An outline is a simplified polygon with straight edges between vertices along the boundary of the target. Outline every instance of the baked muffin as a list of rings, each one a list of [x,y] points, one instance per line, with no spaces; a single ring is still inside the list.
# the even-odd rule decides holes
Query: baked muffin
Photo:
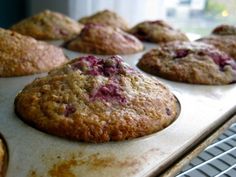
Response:
[[[9,30],[5,30],[0,28],[0,77],[4,77],[17,76],[27,75],[47,71],[64,63],[68,60],[64,55],[62,49],[56,47],[48,44],[44,42],[37,41],[30,37],[24,36],[15,32]]]
[[[7,159],[6,154],[6,149],[5,148],[2,140],[0,136],[0,177],[3,177],[5,172],[6,164],[6,157]]]
[[[198,41],[213,45],[220,50],[226,53],[230,56],[235,60],[236,60],[236,34],[234,35],[212,35],[198,39],[197,41]]]
[[[223,35],[221,36],[228,35],[236,35],[236,27],[235,25],[231,25],[223,24],[218,26],[212,30],[212,34],[217,35]]]
[[[108,26],[93,24],[89,24],[91,25],[86,25],[81,32],[77,37],[65,43],[64,46],[65,47],[71,50],[87,53],[100,54],[104,55],[121,54],[130,54],[138,52],[143,50],[143,46],[141,42],[135,37],[129,34],[124,32],[118,28],[113,28]]]
[[[100,11],[90,16],[84,17],[79,20],[80,23],[85,24],[97,24],[108,25],[117,28],[119,28],[125,31],[129,29],[128,24],[123,18],[114,12],[113,12],[109,10],[102,10],[104,11]]]
[[[84,25],[80,24],[76,21],[64,15],[59,13],[47,10],[40,13],[23,20],[12,26],[10,29],[22,34],[33,37],[36,39],[41,40],[56,40],[69,39],[73,37],[78,34],[81,30],[83,26]]]
[[[129,33],[130,33],[134,35],[138,38],[143,41],[153,42],[154,43],[158,43],[174,41],[187,41],[189,40],[187,36],[179,30],[175,29],[169,25],[169,24],[162,20],[157,20],[155,21],[145,21],[141,23],[138,24],[131,29],[130,29]]]
[[[116,141],[130,139],[142,136],[156,132],[166,127],[175,120],[179,112],[179,105],[176,99],[172,93],[156,79],[146,76],[134,70],[125,64],[119,56],[112,56],[105,58],[100,58],[93,56],[84,56],[73,60],[60,68],[52,71],[45,77],[34,80],[31,84],[27,85],[19,95],[15,98],[15,110],[21,119],[41,130],[59,136],[81,141],[101,143],[99,142]]]
[[[170,80],[195,84],[205,84],[214,85],[227,84],[232,83],[236,81],[236,62],[226,54],[220,51],[211,45],[206,44],[198,42],[184,42],[176,41],[163,44],[152,50],[143,55],[137,65],[141,69],[149,73],[166,78]]]

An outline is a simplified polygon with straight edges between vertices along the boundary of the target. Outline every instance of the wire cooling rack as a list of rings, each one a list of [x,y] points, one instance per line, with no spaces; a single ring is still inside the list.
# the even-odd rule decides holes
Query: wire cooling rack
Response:
[[[185,167],[182,170],[176,177],[214,177],[212,176],[221,177],[236,177],[236,123],[234,123],[217,139],[201,153],[194,159]]]

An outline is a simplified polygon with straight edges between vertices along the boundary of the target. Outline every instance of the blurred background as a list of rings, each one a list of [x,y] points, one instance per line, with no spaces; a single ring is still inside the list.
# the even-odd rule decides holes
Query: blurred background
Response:
[[[216,26],[223,23],[235,24],[236,14],[236,0],[170,0],[166,1],[160,0],[98,0],[92,0],[9,0],[0,2],[0,27],[7,28],[18,21],[28,16],[39,12],[45,9],[48,9],[66,14],[76,20],[84,16],[91,15],[91,14],[100,10],[109,9],[116,12],[125,18],[129,22],[131,26],[141,21],[146,20],[164,19],[174,26],[188,33],[193,33],[201,35],[207,35]]]

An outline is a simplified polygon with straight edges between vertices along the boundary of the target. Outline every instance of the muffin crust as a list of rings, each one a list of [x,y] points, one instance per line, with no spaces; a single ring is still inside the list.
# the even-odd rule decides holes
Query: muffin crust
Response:
[[[24,35],[30,36],[36,39],[41,40],[60,40],[69,39],[73,37],[78,34],[81,30],[83,26],[84,25],[80,24],[74,20],[64,15],[59,13],[47,10],[40,13],[23,20],[19,22],[11,27],[11,30],[15,31]]]
[[[212,30],[212,34],[217,35],[222,35],[220,36],[229,35],[236,35],[236,25],[232,25],[224,24],[218,26]]]
[[[125,31],[127,31],[129,27],[128,28],[128,23],[120,16],[114,12],[113,12],[109,10],[102,10],[104,11],[100,11],[90,16],[84,17],[79,20],[80,23],[85,24],[98,24],[107,25],[115,28],[119,28]]]
[[[179,30],[175,29],[169,25],[169,24],[162,20],[157,20],[155,21],[145,21],[134,26],[129,32],[134,35],[141,40],[155,43],[160,43],[174,41],[188,41],[188,39],[186,35]]]
[[[100,58],[93,56],[88,56],[75,59],[58,69],[53,70],[45,77],[37,79],[25,87],[21,93],[15,98],[15,109],[20,118],[31,125],[43,131],[59,136],[80,141],[93,142],[97,143],[111,141],[117,141],[135,138],[153,133],[163,129],[175,120],[179,112],[179,105],[176,99],[172,93],[156,79],[146,76],[126,65],[119,56],[113,56],[104,58]]]
[[[0,29],[0,77],[4,77],[19,76],[33,74],[47,71],[64,63],[68,60],[64,55],[63,51],[59,48],[41,41],[37,41],[30,37],[24,36],[15,32],[8,30]]]
[[[159,46],[143,55],[137,65],[141,69],[147,72],[170,80],[195,84],[201,84],[216,85],[234,83],[236,80],[236,62],[225,53],[222,52],[210,45],[198,42],[170,42]]]
[[[136,53],[143,50],[143,46],[141,42],[135,37],[125,32],[124,32],[118,28],[115,29],[111,27],[107,26],[94,24],[90,24],[85,26],[79,35],[75,38],[66,42],[64,46],[68,49],[85,53],[89,53],[106,55],[121,54],[129,54]]]
[[[205,37],[202,38],[197,40],[198,41],[213,45],[221,51],[225,52],[226,53],[235,60],[236,60],[236,34],[234,35],[212,35]]]

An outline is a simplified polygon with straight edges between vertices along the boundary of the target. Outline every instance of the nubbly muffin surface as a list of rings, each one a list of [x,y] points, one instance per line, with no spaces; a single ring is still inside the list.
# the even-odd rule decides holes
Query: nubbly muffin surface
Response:
[[[141,23],[138,24],[128,31],[134,35],[138,38],[143,41],[153,42],[156,43],[160,43],[174,41],[188,41],[188,37],[182,32],[179,30],[174,28],[163,20],[158,20],[154,21],[145,21]]]
[[[219,49],[219,50],[224,52],[230,56],[236,61],[236,32],[235,35],[212,35],[201,38],[196,41],[198,41],[213,45],[214,46]]]
[[[128,23],[120,16],[114,12],[113,12],[109,10],[102,10],[104,11],[100,11],[90,16],[84,17],[79,20],[80,23],[85,24],[98,24],[107,25],[115,28],[119,28],[125,31],[128,30]]]
[[[79,35],[75,38],[66,42],[64,46],[68,49],[85,53],[99,54],[103,55],[124,54],[130,54],[139,52],[143,50],[143,46],[142,44],[136,37],[129,34],[123,31],[118,28],[114,28],[107,26],[95,24],[90,24],[85,26]]]
[[[81,141],[100,143],[98,142],[116,141],[130,139],[150,134],[158,131],[166,127],[175,120],[179,112],[179,105],[176,99],[172,93],[156,79],[144,75],[126,65],[119,56],[114,56],[103,58],[92,56],[85,56],[73,60],[58,69],[53,70],[45,77],[37,79],[23,89],[18,95],[15,100],[15,109],[20,118],[31,125],[43,131],[59,136]]]
[[[203,84],[216,85],[234,83],[236,80],[236,62],[230,57],[225,53],[220,51],[211,45],[206,44],[198,42],[171,42],[161,45],[154,49],[144,54],[137,64],[139,68],[147,72],[167,79],[181,82],[185,82],[195,84]]]
[[[44,42],[38,41],[33,38],[26,36],[20,34],[9,30],[5,30],[0,28],[0,77],[6,77],[19,76],[33,74],[48,71],[53,68],[58,66],[66,62],[67,60],[61,48],[59,48]]]
[[[64,15],[59,13],[47,10],[40,13],[23,20],[19,22],[11,27],[11,30],[13,30],[24,35],[30,36],[36,39],[41,40],[60,40],[69,39],[73,37],[78,34],[81,30],[83,26],[84,25],[80,24],[76,21]]]

